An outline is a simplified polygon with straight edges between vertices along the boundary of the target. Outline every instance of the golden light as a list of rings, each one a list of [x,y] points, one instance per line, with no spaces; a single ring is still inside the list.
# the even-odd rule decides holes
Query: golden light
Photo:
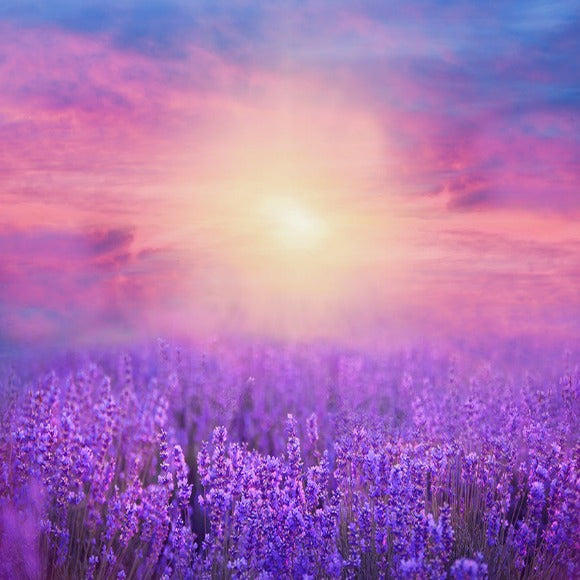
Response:
[[[201,149],[182,148],[176,155],[184,156],[178,166],[188,168],[176,177],[175,187],[184,202],[171,218],[172,231],[181,238],[175,245],[191,248],[183,254],[184,263],[191,263],[191,296],[192,311],[198,312],[223,313],[223,320],[233,328],[296,336],[319,336],[325,333],[350,332],[349,322],[378,302],[395,302],[404,263],[400,240],[400,213],[382,173],[378,176],[368,169],[388,165],[382,130],[368,111],[351,108],[350,104],[299,81],[281,90],[266,91],[270,79],[265,79],[266,87],[254,102],[215,102],[215,119]]]
[[[283,247],[289,250],[314,250],[319,243],[328,235],[328,222],[312,208],[305,204],[289,197],[271,197],[262,201],[262,213],[269,235]]]

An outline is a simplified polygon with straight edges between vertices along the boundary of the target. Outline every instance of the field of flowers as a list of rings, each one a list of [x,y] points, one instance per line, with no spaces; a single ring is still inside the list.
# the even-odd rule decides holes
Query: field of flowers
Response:
[[[388,356],[369,355],[323,346],[237,343],[215,344],[204,353],[192,348],[175,348],[161,342],[155,347],[128,354],[71,355],[54,361],[50,371],[17,364],[2,371],[0,449],[0,578],[574,578],[580,576],[580,500],[578,420],[580,368],[571,356],[535,362],[533,370],[419,349]]]

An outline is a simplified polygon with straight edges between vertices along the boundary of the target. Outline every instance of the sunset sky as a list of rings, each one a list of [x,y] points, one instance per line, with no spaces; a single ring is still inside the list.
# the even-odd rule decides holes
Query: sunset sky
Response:
[[[456,2],[317,1],[121,0],[3,0],[0,4],[0,349],[39,344],[75,345],[156,337],[248,332],[278,337],[401,340],[469,335],[580,337],[580,5],[574,1]]]

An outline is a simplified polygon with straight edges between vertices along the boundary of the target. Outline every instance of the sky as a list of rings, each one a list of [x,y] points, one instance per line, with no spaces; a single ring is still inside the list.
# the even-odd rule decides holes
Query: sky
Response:
[[[580,3],[571,1],[390,1],[90,0],[3,0],[0,10],[0,350],[44,344],[77,345],[136,340],[158,336],[212,336],[224,333],[244,333],[295,339],[398,341],[452,337],[580,336]]]

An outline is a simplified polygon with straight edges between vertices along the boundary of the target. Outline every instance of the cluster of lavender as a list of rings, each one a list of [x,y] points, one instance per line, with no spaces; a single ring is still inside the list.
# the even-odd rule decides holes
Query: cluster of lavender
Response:
[[[0,432],[0,577],[63,578],[495,578],[565,578],[580,575],[580,496],[578,424],[580,369],[564,361],[558,374],[551,368],[503,375],[489,365],[463,361],[420,350],[389,357],[373,357],[331,348],[216,343],[206,355],[160,343],[156,352],[93,357],[96,362],[69,360],[54,364],[54,371],[36,378],[12,371],[2,374],[2,428]]]
[[[169,448],[164,428],[167,418],[167,399],[153,381],[144,400],[140,398],[133,385],[129,360],[125,359],[127,370],[125,381],[113,392],[110,378],[93,364],[60,379],[54,371],[42,379],[19,400],[16,395],[5,411],[1,434],[0,517],[0,577],[105,578],[148,577],[164,567],[170,571],[173,564],[187,566],[195,546],[189,521],[191,488],[187,481],[188,471],[180,445]]]

